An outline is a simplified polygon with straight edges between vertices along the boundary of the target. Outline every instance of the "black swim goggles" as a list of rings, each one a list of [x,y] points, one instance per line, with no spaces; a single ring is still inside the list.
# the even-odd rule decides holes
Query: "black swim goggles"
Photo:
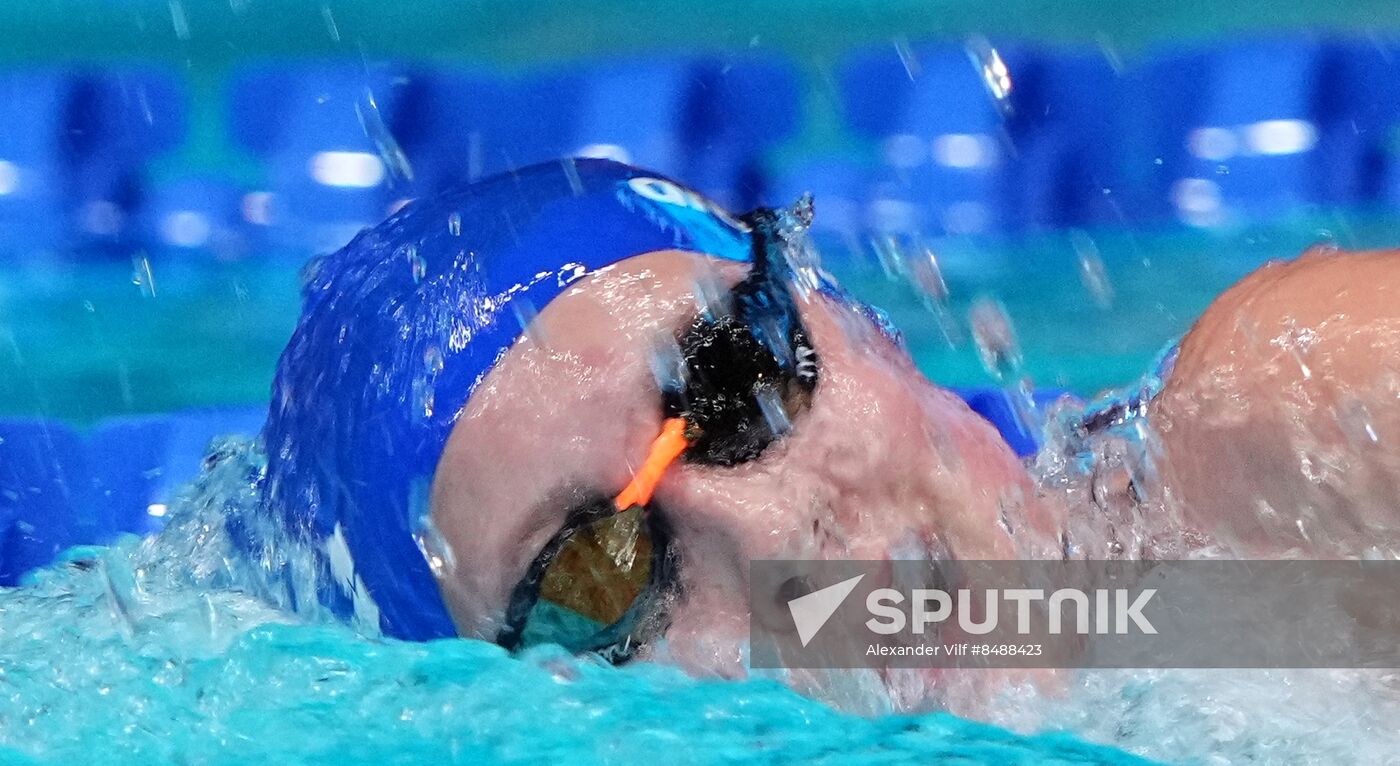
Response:
[[[675,356],[657,364],[666,427],[631,485],[613,499],[600,492],[575,505],[563,525],[538,554],[512,592],[497,642],[511,651],[553,642],[574,653],[593,652],[616,664],[628,660],[640,646],[662,634],[669,624],[668,607],[678,594],[677,561],[664,511],[651,501],[651,490],[672,460],[715,466],[734,466],[755,459],[790,430],[794,421],[809,408],[819,377],[819,361],[796,307],[793,260],[811,216],[810,198],[789,210],[759,209],[741,217],[752,233],[753,263],[749,276],[704,310],[675,336]]]

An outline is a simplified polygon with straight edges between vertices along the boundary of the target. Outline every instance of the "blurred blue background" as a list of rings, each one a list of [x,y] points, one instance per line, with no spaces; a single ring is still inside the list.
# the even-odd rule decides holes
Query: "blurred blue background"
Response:
[[[856,292],[891,311],[924,370],[939,383],[972,388],[1007,384],[981,366],[967,315],[990,305],[1016,328],[1015,379],[1086,395],[1133,380],[1221,289],[1267,258],[1289,256],[1318,241],[1360,247],[1400,243],[1400,12],[1392,3],[1180,3],[762,2],[272,2],[265,0],[66,0],[0,6],[0,317],[0,562],[35,562],[68,543],[157,526],[180,480],[196,472],[212,434],[256,430],[276,359],[298,315],[298,270],[310,255],[333,249],[410,199],[465,180],[567,156],[608,156],[673,175],[737,210],[816,194],[816,239],[826,263]],[[15,578],[22,565],[0,563],[0,584]]]

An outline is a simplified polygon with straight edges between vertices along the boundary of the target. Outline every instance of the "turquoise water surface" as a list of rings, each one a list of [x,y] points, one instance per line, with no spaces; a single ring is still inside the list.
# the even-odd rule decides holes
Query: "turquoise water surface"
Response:
[[[797,695],[775,681],[694,680],[667,666],[639,663],[617,668],[547,647],[514,658],[493,644],[468,639],[415,643],[365,638],[342,625],[274,608],[251,592],[269,589],[247,570],[224,533],[222,519],[250,508],[257,451],[232,446],[187,495],[161,536],[141,541],[130,537],[110,549],[74,550],[66,562],[37,575],[28,587],[0,591],[0,761],[17,763],[192,764],[274,763],[319,764],[639,763],[704,764],[767,762],[797,763],[1132,764],[1141,760],[1058,733],[1024,736],[946,715],[856,717]]]

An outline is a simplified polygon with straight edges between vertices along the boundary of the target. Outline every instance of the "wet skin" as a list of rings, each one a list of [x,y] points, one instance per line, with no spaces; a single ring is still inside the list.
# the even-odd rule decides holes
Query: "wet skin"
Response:
[[[1400,251],[1345,253],[1318,249],[1292,261],[1267,264],[1225,292],[1208,308],[1182,342],[1178,362],[1165,389],[1151,405],[1148,416],[1161,445],[1166,505],[1202,545],[1217,545],[1234,557],[1356,558],[1373,548],[1378,552],[1400,551],[1400,312]]]
[[[1021,464],[993,428],[955,396],[927,382],[906,355],[845,304],[815,295],[798,307],[821,361],[821,376],[809,410],[796,418],[793,430],[752,462],[726,467],[677,463],[656,488],[655,502],[672,529],[682,595],[665,636],[668,655],[693,672],[740,676],[748,630],[748,561],[759,559],[1019,558],[1052,555],[1059,526],[1051,506],[1041,504]],[[574,505],[590,493],[612,496],[624,487],[662,426],[661,393],[650,369],[653,350],[696,316],[696,281],[732,286],[746,275],[748,266],[675,251],[640,255],[595,274],[549,304],[526,335],[488,375],[453,431],[433,486],[433,517],[456,559],[440,585],[462,635],[496,638],[511,590]]]
[[[660,482],[654,500],[673,530],[682,594],[664,638],[667,657],[693,672],[739,677],[748,629],[747,562],[757,559],[1003,559],[1059,557],[1065,505],[1042,495],[992,427],[922,376],[905,353],[842,303],[818,295],[798,306],[823,365],[811,408],[757,460],[730,468],[676,463]],[[1220,543],[1239,556],[1358,556],[1370,545],[1394,545],[1400,452],[1389,447],[1400,435],[1400,253],[1310,254],[1294,262],[1267,266],[1222,295],[1187,334],[1168,386],[1150,406],[1149,420],[1161,444],[1164,502],[1201,544]],[[513,587],[571,509],[590,495],[611,496],[627,484],[662,425],[661,393],[649,367],[654,349],[696,316],[696,283],[731,286],[744,278],[748,266],[672,251],[638,256],[589,277],[552,302],[485,380],[454,429],[433,486],[433,517],[456,560],[439,582],[460,634],[494,641]]]

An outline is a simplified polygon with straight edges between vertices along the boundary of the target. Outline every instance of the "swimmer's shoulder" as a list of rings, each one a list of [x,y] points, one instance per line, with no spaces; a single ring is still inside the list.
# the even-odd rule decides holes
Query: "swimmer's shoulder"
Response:
[[[1178,369],[1213,370],[1231,362],[1248,367],[1273,354],[1278,346],[1299,333],[1311,334],[1326,346],[1338,346],[1353,338],[1388,333],[1390,328],[1400,327],[1400,250],[1344,251],[1329,247],[1313,247],[1294,259],[1273,261],[1258,268],[1217,297],[1192,326],[1181,343]]]

